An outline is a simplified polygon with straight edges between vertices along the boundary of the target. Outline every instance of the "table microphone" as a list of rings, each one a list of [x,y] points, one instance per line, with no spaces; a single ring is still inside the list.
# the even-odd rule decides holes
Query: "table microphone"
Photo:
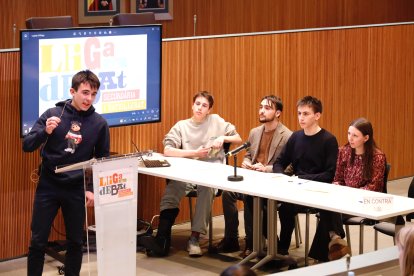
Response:
[[[226,156],[232,156],[238,154],[241,150],[249,148],[251,144],[248,140],[247,142],[243,143],[242,145],[227,153],[226,152]]]
[[[237,156],[236,156],[241,150],[246,149],[251,145],[249,141],[248,141],[243,144],[235,149],[227,153],[226,156],[234,156],[234,175],[232,175],[228,176],[228,180],[231,181],[243,181],[243,176],[237,175],[237,170],[236,172],[237,166]]]

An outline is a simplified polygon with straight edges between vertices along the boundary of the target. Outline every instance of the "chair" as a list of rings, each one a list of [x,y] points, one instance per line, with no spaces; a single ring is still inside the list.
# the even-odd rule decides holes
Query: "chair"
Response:
[[[209,219],[209,229],[208,234],[209,232],[209,242],[208,251],[212,253],[213,245],[213,228],[212,215],[212,211],[211,211]],[[192,199],[197,197],[197,192],[198,191],[194,190],[189,193],[185,196],[188,198],[189,202],[190,217],[190,221],[194,220],[193,219],[193,208]],[[224,142],[223,147],[225,153],[229,152],[230,147],[232,143],[225,143]],[[219,189],[216,194],[215,197],[220,197],[223,191]],[[228,164],[228,156],[226,156],[226,164]]]
[[[359,242],[360,240],[359,247],[359,254],[363,254],[364,236],[364,226],[367,225],[374,225],[379,222],[377,222],[377,221],[361,217],[344,216],[343,221],[344,226],[345,224],[347,242],[349,247],[351,248],[351,243],[349,226],[352,225],[359,225],[360,228],[359,233]],[[387,193],[387,185],[389,172],[391,168],[391,165],[387,163],[386,166],[384,173],[384,180],[383,193]]]
[[[299,248],[302,243],[302,238],[301,231],[300,227],[299,214],[296,214],[295,219],[295,230],[294,228],[295,234],[295,240],[296,248]],[[305,234],[306,236],[306,233]]]
[[[305,266],[308,266],[309,240],[310,232],[309,230],[310,226],[310,215],[312,214],[316,214],[317,219],[317,223],[319,219],[318,214],[319,214],[316,209],[309,207],[304,206],[299,210],[299,214],[304,214],[306,215],[305,236]],[[302,239],[298,214],[295,217],[295,235],[296,247],[298,248],[300,243],[302,243]]]
[[[118,26],[119,25],[137,25],[154,24],[156,23],[155,16],[156,15],[152,12],[146,12],[142,13],[119,13],[113,16],[112,19],[112,25]]]
[[[69,28],[73,27],[73,23],[72,16],[57,16],[53,17],[32,17],[27,19],[26,22],[26,28],[29,29],[38,29],[59,28]]]
[[[414,198],[414,178],[413,176],[412,182],[410,184],[408,192],[408,197],[410,198]],[[414,219],[414,213],[409,213],[411,214],[406,215],[406,221],[411,222],[412,219]]]
[[[397,229],[397,233],[399,229],[405,225],[405,222],[402,216],[398,216],[395,222],[396,223],[386,222],[381,222],[377,224],[374,225],[375,235],[375,239],[374,246],[376,251],[378,248],[378,232],[380,232],[386,235],[391,236],[394,238],[394,245],[395,243],[395,239],[396,227]],[[414,198],[414,178],[413,178],[410,184],[408,192],[408,197],[410,198]],[[414,213],[409,213],[411,214],[406,215],[406,221],[412,221],[410,220],[414,218]]]

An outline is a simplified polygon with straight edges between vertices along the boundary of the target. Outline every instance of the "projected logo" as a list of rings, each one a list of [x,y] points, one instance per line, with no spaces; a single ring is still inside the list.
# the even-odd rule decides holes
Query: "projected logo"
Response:
[[[39,115],[52,106],[58,101],[71,98],[70,91],[72,76],[79,71],[89,69],[97,75],[102,83],[94,105],[97,112],[103,114],[146,109],[147,105],[147,69],[147,35],[131,35],[129,36],[104,36],[51,39],[39,39]]]
[[[133,175],[133,168],[126,168],[122,169],[104,172],[99,174],[99,203],[104,204],[116,202],[124,200],[131,199],[134,197],[133,181],[132,173]]]

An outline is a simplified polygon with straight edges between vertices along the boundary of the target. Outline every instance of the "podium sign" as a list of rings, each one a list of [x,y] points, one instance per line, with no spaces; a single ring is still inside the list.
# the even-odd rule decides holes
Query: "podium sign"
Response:
[[[96,245],[97,255],[97,265],[98,275],[109,276],[117,275],[136,276],[136,233],[137,211],[137,183],[138,179],[137,174],[138,158],[125,157],[123,158],[98,161],[92,164],[95,201]]]
[[[100,205],[111,203],[115,203],[130,199],[133,199],[136,192],[133,183],[135,173],[136,175],[136,170],[129,168],[122,168],[114,170],[99,172],[98,175],[98,190],[97,199]]]

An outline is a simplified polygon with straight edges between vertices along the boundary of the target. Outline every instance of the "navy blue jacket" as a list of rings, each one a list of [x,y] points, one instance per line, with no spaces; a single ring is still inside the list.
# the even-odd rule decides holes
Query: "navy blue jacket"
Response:
[[[286,168],[290,163],[293,166],[294,174],[300,178],[323,182],[332,183],[335,174],[338,151],[338,144],[336,138],[330,133],[324,129],[321,129],[317,134],[310,136],[305,135],[304,131],[300,130],[293,133],[279,156],[273,166],[273,172],[278,173],[283,173]]]
[[[70,172],[55,174],[54,170],[59,166],[67,165],[89,160],[94,157],[97,158],[109,156],[109,150],[110,142],[108,125],[105,119],[95,111],[93,105],[86,111],[77,111],[71,104],[71,100],[66,101],[58,102],[54,108],[50,108],[41,115],[28,134],[24,137],[23,148],[24,152],[31,152],[42,146],[40,153],[42,158],[41,176],[45,176],[58,184],[83,184],[83,174],[81,170]],[[50,135],[45,131],[47,119],[53,116],[59,117],[62,120]],[[75,130],[71,129],[75,123],[77,126]]]

